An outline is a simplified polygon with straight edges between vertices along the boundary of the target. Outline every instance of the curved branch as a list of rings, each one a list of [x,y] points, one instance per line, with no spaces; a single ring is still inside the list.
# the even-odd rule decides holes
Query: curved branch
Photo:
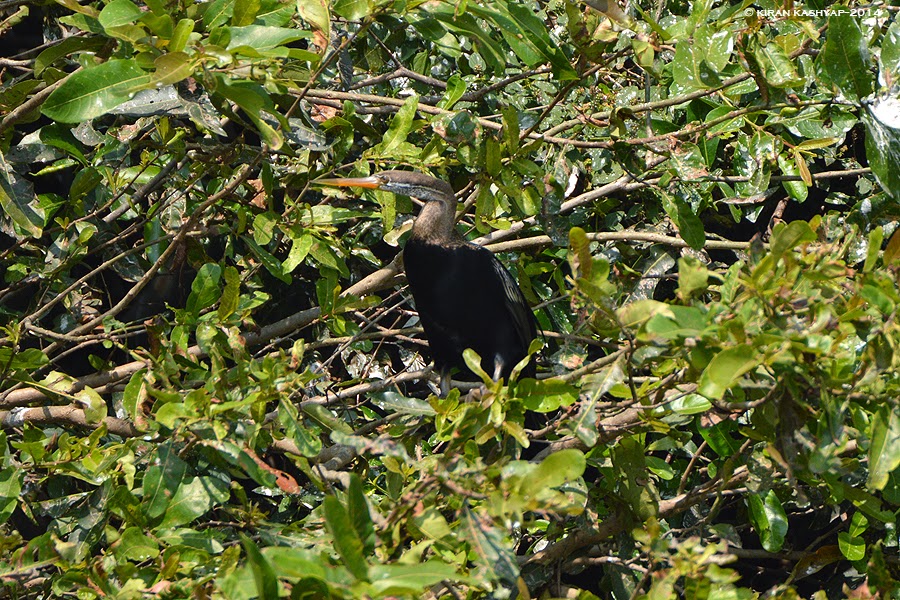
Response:
[[[123,437],[135,437],[143,434],[128,421],[112,417],[107,417],[98,423],[91,423],[87,421],[83,410],[73,406],[47,406],[31,408],[18,408],[8,411],[0,411],[0,427],[7,428],[16,428],[28,423],[35,425],[60,424],[67,425],[74,425],[94,429],[98,428],[102,424],[106,425],[108,432]]]

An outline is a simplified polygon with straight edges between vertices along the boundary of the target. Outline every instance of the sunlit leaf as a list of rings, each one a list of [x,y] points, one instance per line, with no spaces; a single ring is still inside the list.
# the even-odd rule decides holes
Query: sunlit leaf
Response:
[[[767,494],[750,494],[747,498],[750,520],[759,537],[763,548],[770,552],[778,552],[783,546],[788,529],[788,520],[780,501],[773,491],[769,490]]]
[[[347,510],[341,502],[334,496],[327,496],[323,502],[325,521],[334,542],[335,549],[340,556],[344,564],[357,580],[369,581],[368,567],[363,554],[364,545],[353,525]]]
[[[709,399],[718,400],[745,374],[755,368],[759,363],[759,358],[751,346],[745,344],[723,350],[715,355],[701,375],[698,388],[698,392]]]
[[[839,11],[828,18],[828,31],[823,50],[818,59],[831,80],[850,101],[858,101],[873,92],[872,79],[868,64],[868,50],[860,26],[859,19],[850,15],[849,11]]]
[[[42,106],[41,111],[51,119],[67,123],[76,123],[100,116],[131,98],[133,94],[149,85],[152,77],[131,60],[111,60],[99,65],[72,73],[47,99]]]

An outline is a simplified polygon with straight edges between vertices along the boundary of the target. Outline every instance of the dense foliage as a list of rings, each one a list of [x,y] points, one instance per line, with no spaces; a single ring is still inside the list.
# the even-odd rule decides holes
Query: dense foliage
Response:
[[[211,0],[58,0],[3,5],[0,87],[0,316],[0,575],[4,597],[220,598],[549,597],[609,598],[900,597],[896,513],[900,510],[899,233],[900,167],[900,27],[895,6],[755,2],[635,3],[511,0]],[[389,168],[423,170],[451,181],[461,201],[460,232],[495,251],[516,276],[544,331],[537,378],[461,383],[440,399],[398,254],[418,207],[407,197],[320,189],[314,179]]]

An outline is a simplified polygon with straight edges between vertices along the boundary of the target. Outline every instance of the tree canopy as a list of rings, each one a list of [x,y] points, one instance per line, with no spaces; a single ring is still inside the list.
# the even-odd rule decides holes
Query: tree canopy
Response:
[[[43,0],[3,3],[0,71],[0,578],[3,597],[162,598],[756,598],[900,598],[896,517],[900,504],[900,333],[897,276],[900,266],[900,30],[896,8],[882,3],[636,2],[626,8],[601,0],[240,0]],[[399,256],[418,206],[409,198],[377,191],[323,189],[317,178],[367,175],[386,168],[423,171],[451,182],[460,201],[459,232],[496,253],[516,278],[544,333],[531,350],[539,377],[460,383],[441,398]]]

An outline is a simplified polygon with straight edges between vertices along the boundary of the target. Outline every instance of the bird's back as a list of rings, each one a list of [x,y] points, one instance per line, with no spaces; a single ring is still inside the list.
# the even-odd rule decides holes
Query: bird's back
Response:
[[[457,367],[468,373],[461,356],[464,348],[473,348],[482,358],[482,367],[489,374],[493,374],[499,362],[501,376],[508,378],[513,367],[526,355],[529,344],[536,335],[535,318],[512,276],[491,252],[479,246],[465,242],[438,245],[418,239],[414,236],[408,242],[404,251],[405,270],[437,369]],[[530,364],[524,375],[533,376],[534,368]]]

